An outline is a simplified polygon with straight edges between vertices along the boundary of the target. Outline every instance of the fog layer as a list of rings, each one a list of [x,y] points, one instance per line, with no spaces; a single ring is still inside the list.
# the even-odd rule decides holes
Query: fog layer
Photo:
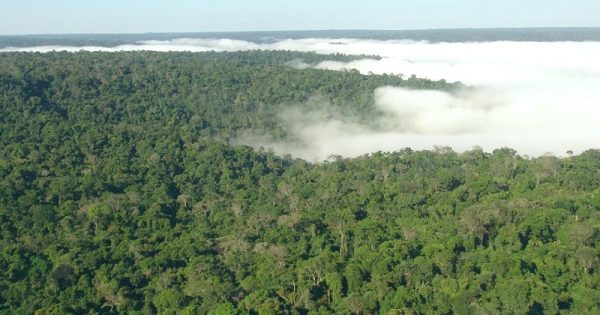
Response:
[[[561,156],[568,150],[580,152],[586,149],[600,147],[600,68],[600,42],[512,42],[440,43],[343,39],[317,39],[285,40],[270,44],[260,44],[236,40],[179,39],[170,41],[149,41],[138,44],[113,47],[56,47],[6,48],[1,51],[94,50],[99,51],[145,50],[164,51],[235,51],[255,49],[313,51],[320,53],[364,54],[382,56],[381,60],[365,59],[347,63],[328,61],[315,65],[309,65],[300,60],[290,60],[288,65],[297,68],[312,67],[331,70],[356,69],[365,74],[373,73],[378,74],[388,73],[464,82],[476,88],[453,94],[437,91],[418,91],[392,87],[382,87],[375,90],[375,106],[382,115],[371,124],[353,123],[351,118],[340,116],[324,119],[320,113],[299,111],[282,113],[281,117],[297,140],[293,143],[274,142],[263,137],[253,136],[236,139],[235,142],[268,147],[281,154],[289,153],[295,156],[315,160],[322,160],[331,155],[354,156],[382,150],[386,151],[409,147],[416,149],[429,149],[436,145],[449,146],[459,151],[466,150],[478,145],[487,150],[508,146],[522,154],[540,155],[550,151]]]

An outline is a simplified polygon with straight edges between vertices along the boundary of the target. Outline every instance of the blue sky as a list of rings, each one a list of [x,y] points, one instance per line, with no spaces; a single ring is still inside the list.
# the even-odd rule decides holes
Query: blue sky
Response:
[[[223,0],[209,1],[173,0],[167,1],[143,0],[0,0],[0,34],[79,33],[175,32],[230,31],[327,29],[409,29],[487,27],[566,27],[571,26],[600,27],[600,0],[413,0],[409,1],[399,0],[306,0],[298,1],[254,0]]]

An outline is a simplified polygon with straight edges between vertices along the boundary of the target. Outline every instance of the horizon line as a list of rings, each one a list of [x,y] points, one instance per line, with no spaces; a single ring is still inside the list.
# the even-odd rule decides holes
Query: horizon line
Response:
[[[280,30],[239,30],[217,31],[158,31],[136,32],[124,32],[120,33],[102,32],[63,33],[30,33],[8,34],[0,34],[1,37],[37,36],[85,35],[138,35],[161,34],[212,34],[219,33],[223,34],[248,33],[280,33],[303,32],[324,32],[347,31],[359,32],[360,31],[387,32],[408,32],[431,31],[448,31],[471,30],[539,30],[562,29],[581,29],[591,30],[595,29],[600,30],[600,26],[546,26],[524,27],[519,26],[517,27],[466,27],[444,28],[425,28],[403,29],[370,29],[366,28],[348,29],[343,28],[337,29],[302,29]]]

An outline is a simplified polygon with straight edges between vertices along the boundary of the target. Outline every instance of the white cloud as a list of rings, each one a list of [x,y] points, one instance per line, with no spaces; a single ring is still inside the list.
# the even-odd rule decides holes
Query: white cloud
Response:
[[[563,155],[566,150],[580,152],[586,149],[600,147],[600,125],[597,121],[600,114],[600,42],[517,42],[437,43],[406,41],[386,41],[347,39],[315,39],[283,40],[275,43],[261,44],[229,39],[178,39],[169,41],[150,41],[110,48],[100,47],[63,47],[5,48],[0,51],[15,51],[88,50],[99,51],[144,50],[167,51],[238,51],[251,49],[313,51],[320,53],[366,54],[383,56],[381,60],[367,59],[348,62],[327,61],[319,63],[316,68],[337,70],[356,69],[363,73],[415,75],[436,80],[459,81],[473,85],[475,89],[456,94],[433,91],[413,91],[392,87],[382,87],[374,91],[377,107],[382,117],[370,125],[353,123],[346,117],[324,118],[318,113],[296,113],[295,120],[287,120],[290,129],[299,141],[295,143],[277,143],[258,137],[240,139],[252,144],[270,147],[276,151],[315,160],[323,159],[332,154],[351,156],[382,150],[394,150],[406,147],[417,149],[428,149],[435,145],[450,146],[459,151],[478,145],[488,150],[504,146],[515,148],[522,154],[540,155],[548,151]],[[289,63],[292,67],[303,68],[309,66],[297,60]]]

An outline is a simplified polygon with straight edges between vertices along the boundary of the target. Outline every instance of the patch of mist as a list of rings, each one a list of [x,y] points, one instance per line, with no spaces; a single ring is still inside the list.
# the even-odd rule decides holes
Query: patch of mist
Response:
[[[284,63],[284,65],[285,65],[294,69],[302,70],[306,69],[311,68],[314,66],[305,62],[301,59],[294,59]]]
[[[267,43],[257,43],[226,39],[180,39],[165,41],[147,41],[115,47],[63,47],[53,46],[22,48],[4,48],[0,51],[39,51],[46,52],[56,50],[128,51],[136,50],[171,51],[198,51],[287,50],[326,54],[375,55],[381,56],[381,60],[369,59],[355,60],[350,62],[324,61],[314,65],[304,64],[300,61],[292,61],[286,65],[301,69],[309,67],[333,70],[355,69],[364,74],[380,74],[413,75],[434,80],[460,81],[476,88],[453,94],[436,91],[414,91],[391,87],[383,87],[375,91],[375,105],[380,117],[368,123],[338,114],[303,111],[299,113],[282,114],[282,123],[287,126],[293,141],[288,142],[260,137],[234,139],[240,143],[269,147],[279,154],[287,153],[312,160],[321,160],[335,154],[350,157],[378,151],[389,151],[409,147],[416,149],[427,149],[436,145],[450,146],[457,150],[467,150],[477,145],[489,150],[501,147],[512,147],[521,154],[540,155],[549,151],[559,154],[571,150],[576,153],[587,149],[600,147],[600,125],[596,122],[600,114],[600,42],[491,42],[433,43],[422,41],[306,38],[280,40]]]

